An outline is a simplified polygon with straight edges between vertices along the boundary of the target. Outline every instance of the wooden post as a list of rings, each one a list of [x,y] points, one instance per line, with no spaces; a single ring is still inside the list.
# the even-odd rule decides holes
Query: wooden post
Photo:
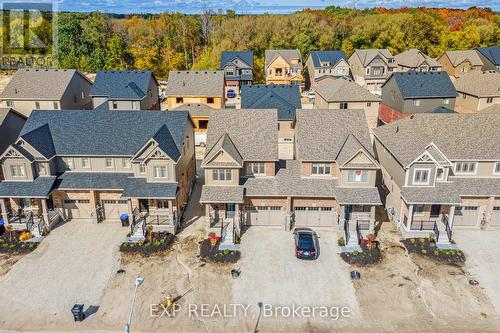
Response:
[[[48,215],[47,199],[46,198],[42,198],[44,199],[41,199],[42,211],[42,215],[45,222],[47,228],[49,228],[49,223],[50,223]]]
[[[413,210],[414,206],[415,205],[411,204],[408,209],[408,214],[406,230],[411,230],[411,227],[413,219]]]

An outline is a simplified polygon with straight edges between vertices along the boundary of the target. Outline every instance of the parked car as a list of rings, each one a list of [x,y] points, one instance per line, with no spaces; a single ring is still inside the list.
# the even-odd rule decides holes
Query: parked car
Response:
[[[306,228],[297,228],[294,230],[295,246],[295,254],[297,258],[301,259],[312,260],[317,259],[319,252],[319,243],[317,234],[312,229]]]
[[[236,96],[236,94],[234,90],[233,89],[229,89],[227,92],[227,98],[235,98]]]

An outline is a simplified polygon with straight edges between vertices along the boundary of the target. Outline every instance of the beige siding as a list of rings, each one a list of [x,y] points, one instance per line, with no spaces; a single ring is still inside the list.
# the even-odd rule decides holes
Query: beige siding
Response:
[[[376,139],[374,145],[377,158],[382,168],[386,170],[386,171],[395,182],[398,187],[401,188],[404,186],[405,180],[405,171],[403,167],[399,163],[390,153],[389,151],[385,149],[381,143]]]
[[[340,186],[353,187],[374,187],[376,183],[376,177],[377,171],[375,170],[366,170],[368,173],[368,178],[367,182],[348,182],[348,175],[349,171],[348,169],[344,169],[340,171],[339,184]]]
[[[225,107],[225,100],[223,96],[223,91],[221,91],[221,96],[213,96],[214,103],[210,104],[206,101],[208,96],[204,97],[184,96],[167,96],[167,109],[171,110],[180,106],[187,103],[196,104],[201,103],[199,104],[204,104],[216,109],[221,109]],[[177,97],[182,98],[182,102],[177,104],[177,100],[176,102]]]

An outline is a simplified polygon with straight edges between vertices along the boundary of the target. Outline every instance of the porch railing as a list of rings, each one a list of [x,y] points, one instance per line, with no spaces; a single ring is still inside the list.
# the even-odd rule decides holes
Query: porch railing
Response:
[[[449,241],[451,241],[452,237],[452,231],[450,225],[449,227],[449,222],[447,217],[445,216],[444,215],[442,220],[445,226],[445,230]]]
[[[410,229],[413,230],[426,231],[430,231],[434,230],[435,224],[436,226],[436,221],[434,220],[413,220],[411,223]]]
[[[357,219],[357,224],[360,230],[365,231],[371,230],[370,229],[370,220],[368,219]]]
[[[346,220],[344,220],[344,225],[345,241],[346,246],[349,242],[350,235],[349,230],[349,222]]]
[[[440,233],[438,226],[436,222],[434,222],[434,224],[433,231],[435,235],[435,240],[438,242],[439,241]]]

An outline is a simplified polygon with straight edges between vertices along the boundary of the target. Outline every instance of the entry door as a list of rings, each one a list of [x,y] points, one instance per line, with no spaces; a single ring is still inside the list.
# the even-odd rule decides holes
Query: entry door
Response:
[[[226,204],[226,218],[234,218],[235,212],[235,204]]]
[[[350,220],[352,212],[352,205],[346,205],[345,208],[345,214],[344,219],[347,220],[345,221]]]
[[[440,212],[441,208],[441,205],[432,205],[431,208],[430,217],[439,217]]]
[[[149,213],[149,201],[146,199],[140,199],[139,202],[139,206],[140,212],[144,212]]]

